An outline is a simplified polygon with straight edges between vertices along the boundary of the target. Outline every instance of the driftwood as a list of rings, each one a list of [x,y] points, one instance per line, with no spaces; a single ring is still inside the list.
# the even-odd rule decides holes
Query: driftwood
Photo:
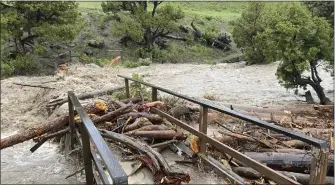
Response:
[[[227,135],[233,137],[237,139],[250,141],[252,142],[256,142],[261,144],[266,147],[271,148],[273,148],[270,144],[265,142],[258,139],[244,134],[240,134],[235,132],[236,133],[230,132],[224,132],[219,130],[218,132],[222,134]]]
[[[309,184],[310,176],[309,174],[305,174],[289,172],[285,171],[278,171],[278,172],[283,174],[284,175],[293,179],[302,184]],[[324,184],[329,185],[334,185],[334,177],[327,176],[326,179],[326,183]]]
[[[234,172],[243,177],[251,179],[258,179],[262,177],[266,178],[261,174],[253,169],[249,167],[234,167],[232,168]],[[297,173],[285,171],[276,171],[288,177],[293,179],[302,184],[309,184],[310,175],[308,174]],[[333,185],[334,183],[334,177],[327,176],[326,179],[326,185]]]
[[[112,132],[105,130],[100,130],[102,136],[107,138],[111,139],[116,142],[119,142],[131,148],[142,152],[148,155],[152,160],[154,166],[159,170],[160,170],[160,165],[154,155],[148,149],[147,145],[125,135],[120,134]]]
[[[170,144],[176,143],[178,141],[176,140],[168,140],[170,141],[166,141],[164,142],[151,145],[150,146],[150,147],[155,148],[166,146]]]
[[[137,118],[134,123],[131,124],[124,127],[123,131],[126,132],[137,129],[143,127],[143,126],[152,125],[152,124],[148,119],[144,117],[139,117],[141,118]]]
[[[13,84],[18,85],[30,87],[35,87],[47,89],[56,89],[52,87],[49,87],[41,85],[33,85],[29,84],[17,83],[14,82]]]
[[[237,174],[243,177],[251,179],[258,179],[262,177],[262,174],[256,171],[252,168],[248,167],[233,167],[232,170]]]
[[[302,154],[307,154],[307,151],[306,150],[294,149],[284,148],[286,149],[276,149],[277,152],[283,153],[287,153]],[[273,152],[273,150],[271,149],[265,148],[261,148],[257,150],[259,151],[257,152]]]
[[[64,115],[49,121],[45,124],[40,125],[36,126],[26,129],[20,131],[16,134],[1,139],[1,150],[8,147],[15,145],[42,135],[51,131],[55,132],[59,130],[64,127],[68,123],[69,119],[68,115]]]
[[[38,142],[37,144],[33,146],[30,150],[32,153],[35,151],[43,144],[49,139],[59,136],[61,136],[69,132],[70,130],[69,126],[68,128],[64,129],[54,133],[50,134],[44,135],[35,139],[32,139],[36,142]]]
[[[300,172],[304,173],[303,172],[307,171],[310,167],[312,159],[312,155],[310,154],[285,153],[269,152],[264,153],[252,152],[245,152],[244,154],[249,157],[258,161],[262,163],[266,163],[267,165],[268,166],[274,169],[283,171]],[[328,170],[328,174],[330,174],[335,171],[334,170],[334,161],[332,157],[331,155],[329,158],[328,166],[329,166]]]
[[[162,156],[156,151],[152,148],[146,144],[124,135],[104,130],[100,130],[102,136],[112,139],[117,142],[119,142],[131,148],[142,152],[148,155],[149,156],[137,155],[139,156],[135,156],[140,160],[154,173],[155,183],[158,184],[171,184],[169,183],[177,184],[181,184],[181,182],[188,182],[190,181],[190,177],[188,174],[171,172],[172,171],[168,164]]]
[[[129,133],[131,134],[132,132],[141,131],[152,131],[157,130],[155,131],[163,130],[167,130],[169,129],[165,126],[163,125],[148,125],[144,126],[140,128],[130,131],[129,131],[125,133]]]
[[[107,94],[111,94],[117,91],[119,91],[123,89],[125,87],[115,87],[113,88],[112,88],[101,90],[96,91],[92,92],[88,92],[77,95],[77,98],[80,100],[82,100],[99,96]],[[59,106],[67,102],[68,102],[68,97],[64,97],[66,98],[57,99],[52,101],[47,104],[47,107],[54,107]]]
[[[302,149],[310,149],[310,145],[309,145],[306,143],[302,141],[298,140],[291,140],[287,141],[283,141],[284,144],[289,146],[293,148]]]
[[[122,102],[126,104],[130,102],[133,102],[131,103],[136,104],[142,101],[143,100],[139,97],[135,97],[137,98],[132,98],[120,100],[120,102]],[[149,98],[144,98],[144,101],[147,101],[148,99]]]
[[[143,117],[147,118],[151,123],[156,124],[162,124],[164,121],[162,117],[156,114],[150,114],[146,112],[131,112],[121,116],[122,117],[126,119],[130,118],[130,116],[133,120],[134,119],[138,118]]]
[[[95,124],[97,124],[107,121],[112,121],[116,120],[119,116],[127,113],[132,111],[132,106],[134,106],[130,104],[124,107],[122,107],[112,112],[106,114],[100,117],[96,118],[92,120]]]
[[[182,133],[178,133],[172,130],[166,130],[164,131],[137,131],[129,133],[123,133],[126,135],[131,136],[144,137],[148,137],[156,139],[169,139],[184,140],[188,137]]]

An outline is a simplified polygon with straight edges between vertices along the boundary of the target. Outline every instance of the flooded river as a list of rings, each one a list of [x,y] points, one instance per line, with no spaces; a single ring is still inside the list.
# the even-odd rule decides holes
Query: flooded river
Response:
[[[292,90],[288,91],[279,85],[275,73],[278,63],[268,65],[250,66],[236,63],[234,64],[202,65],[190,64],[155,64],[132,69],[116,68],[103,68],[93,65],[74,65],[70,67],[69,75],[65,79],[54,82],[55,78],[51,76],[33,77],[17,77],[1,80],[1,136],[2,138],[12,133],[16,130],[23,129],[32,125],[43,123],[47,120],[47,114],[45,110],[46,103],[54,96],[65,96],[68,90],[75,91],[76,94],[88,91],[91,91],[124,84],[123,79],[117,78],[116,74],[121,74],[129,76],[133,73],[137,73],[144,76],[144,80],[155,85],[193,97],[201,98],[206,94],[211,94],[216,96],[220,102],[228,104],[240,104],[258,106],[274,106],[278,105],[283,106],[301,103],[298,99],[304,99],[295,95]],[[29,150],[35,143],[28,141],[6,149],[1,150],[1,183],[8,184],[50,184],[52,183],[67,184],[79,183],[74,176],[66,180],[65,177],[77,170],[62,155],[58,153],[57,144],[46,143],[32,154]],[[333,80],[328,73],[321,71],[320,75],[323,80],[322,85],[325,89],[326,95],[333,101]],[[39,84],[43,82],[46,86],[54,87],[57,89],[47,90],[30,87],[21,87],[12,83],[17,82],[32,84]],[[311,91],[316,101],[317,99],[315,92]]]

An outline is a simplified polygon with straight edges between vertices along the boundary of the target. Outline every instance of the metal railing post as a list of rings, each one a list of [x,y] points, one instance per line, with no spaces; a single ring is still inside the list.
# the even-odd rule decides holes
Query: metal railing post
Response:
[[[153,87],[152,88],[152,101],[157,101],[158,100],[157,93],[157,89]]]
[[[70,128],[71,144],[71,148],[73,151],[74,147],[75,139],[74,141],[75,135],[74,137],[75,132],[74,117],[74,109],[72,101],[70,97],[71,96],[68,96],[68,100],[69,114],[69,122]]]
[[[207,134],[207,122],[208,112],[208,108],[203,106],[200,106],[200,117],[199,128],[199,132],[201,132],[205,134]],[[200,146],[199,152],[205,154],[206,154],[207,149],[206,142],[206,141],[199,138]]]
[[[91,156],[91,152],[90,145],[89,136],[85,128],[84,124],[80,124],[81,135],[83,148],[83,153],[85,169],[86,183],[88,185],[92,185],[93,183],[93,178],[94,180],[92,165]]]
[[[129,98],[130,98],[130,94],[129,83],[128,79],[125,79],[125,85],[126,97]]]

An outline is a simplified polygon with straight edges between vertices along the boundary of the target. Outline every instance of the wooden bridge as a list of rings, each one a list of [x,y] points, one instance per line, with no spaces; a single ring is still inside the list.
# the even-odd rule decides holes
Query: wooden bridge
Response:
[[[202,162],[212,167],[221,175],[238,184],[244,184],[239,180],[209,160],[206,155],[208,143],[220,151],[232,156],[237,160],[259,172],[268,178],[279,184],[299,184],[298,182],[270,168],[232,148],[212,138],[207,135],[207,118],[208,110],[211,109],[231,116],[285,135],[286,136],[302,141],[313,146],[313,158],[311,166],[309,184],[325,184],[328,160],[328,142],[317,139],[298,133],[292,131],[270,123],[252,118],[224,107],[222,107],[208,103],[144,82],[124,76],[117,75],[125,80],[125,92],[127,97],[130,98],[130,91],[129,80],[152,88],[152,100],[155,101],[158,99],[158,90],[199,105],[200,107],[200,121],[198,130],[160,110],[151,107],[151,112],[155,113],[165,118],[172,123],[200,138],[200,151],[199,156]],[[81,137],[80,142],[82,146],[84,157],[86,180],[86,184],[128,184],[128,177],[120,164],[116,159],[114,155],[85,111],[76,96],[73,92],[68,92],[69,106],[69,121],[71,128],[71,142],[73,148],[74,142],[74,138],[80,135],[75,131],[74,120],[74,109],[78,114],[83,122],[80,127]],[[91,151],[91,144],[96,148],[97,152]],[[108,174],[105,174],[104,165]],[[102,163],[97,159],[102,158]],[[108,180],[112,178],[112,183]]]

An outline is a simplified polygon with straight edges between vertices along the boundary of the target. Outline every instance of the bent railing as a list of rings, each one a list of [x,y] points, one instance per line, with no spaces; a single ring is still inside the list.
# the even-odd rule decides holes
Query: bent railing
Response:
[[[71,146],[73,150],[74,144],[75,127],[74,122],[74,109],[76,111],[82,121],[82,122],[79,126],[81,134],[81,139],[78,138],[82,145],[84,161],[85,168],[86,182],[87,185],[92,185],[94,181],[96,182],[100,181],[104,184],[128,184],[128,177],[103,138],[102,137],[92,121],[88,116],[86,112],[73,92],[68,92],[69,118],[69,122],[71,130]],[[105,172],[103,168],[103,163],[105,167],[113,182],[110,182],[108,177]],[[98,175],[93,172],[93,166],[97,169]],[[93,145],[97,152],[91,149],[91,144]],[[98,159],[100,157],[101,161]]]
[[[230,147],[207,136],[207,117],[208,109],[212,109],[217,111],[263,127],[309,144],[318,149],[319,150],[314,149],[313,158],[310,173],[310,184],[325,184],[329,152],[328,151],[328,143],[325,141],[310,137],[267,122],[250,117],[224,107],[219,106],[193,98],[157,86],[135,79],[121,75],[117,76],[125,79],[125,91],[128,98],[130,97],[129,81],[136,82],[152,88],[152,101],[157,101],[157,92],[158,90],[166,93],[200,105],[200,116],[199,131],[175,118],[155,108],[152,108],[153,112],[158,114],[189,132],[199,137],[200,141],[200,153],[206,154],[206,144],[207,142],[221,151],[226,153],[243,163],[272,179],[280,184],[300,184],[266,166],[246,156]]]

